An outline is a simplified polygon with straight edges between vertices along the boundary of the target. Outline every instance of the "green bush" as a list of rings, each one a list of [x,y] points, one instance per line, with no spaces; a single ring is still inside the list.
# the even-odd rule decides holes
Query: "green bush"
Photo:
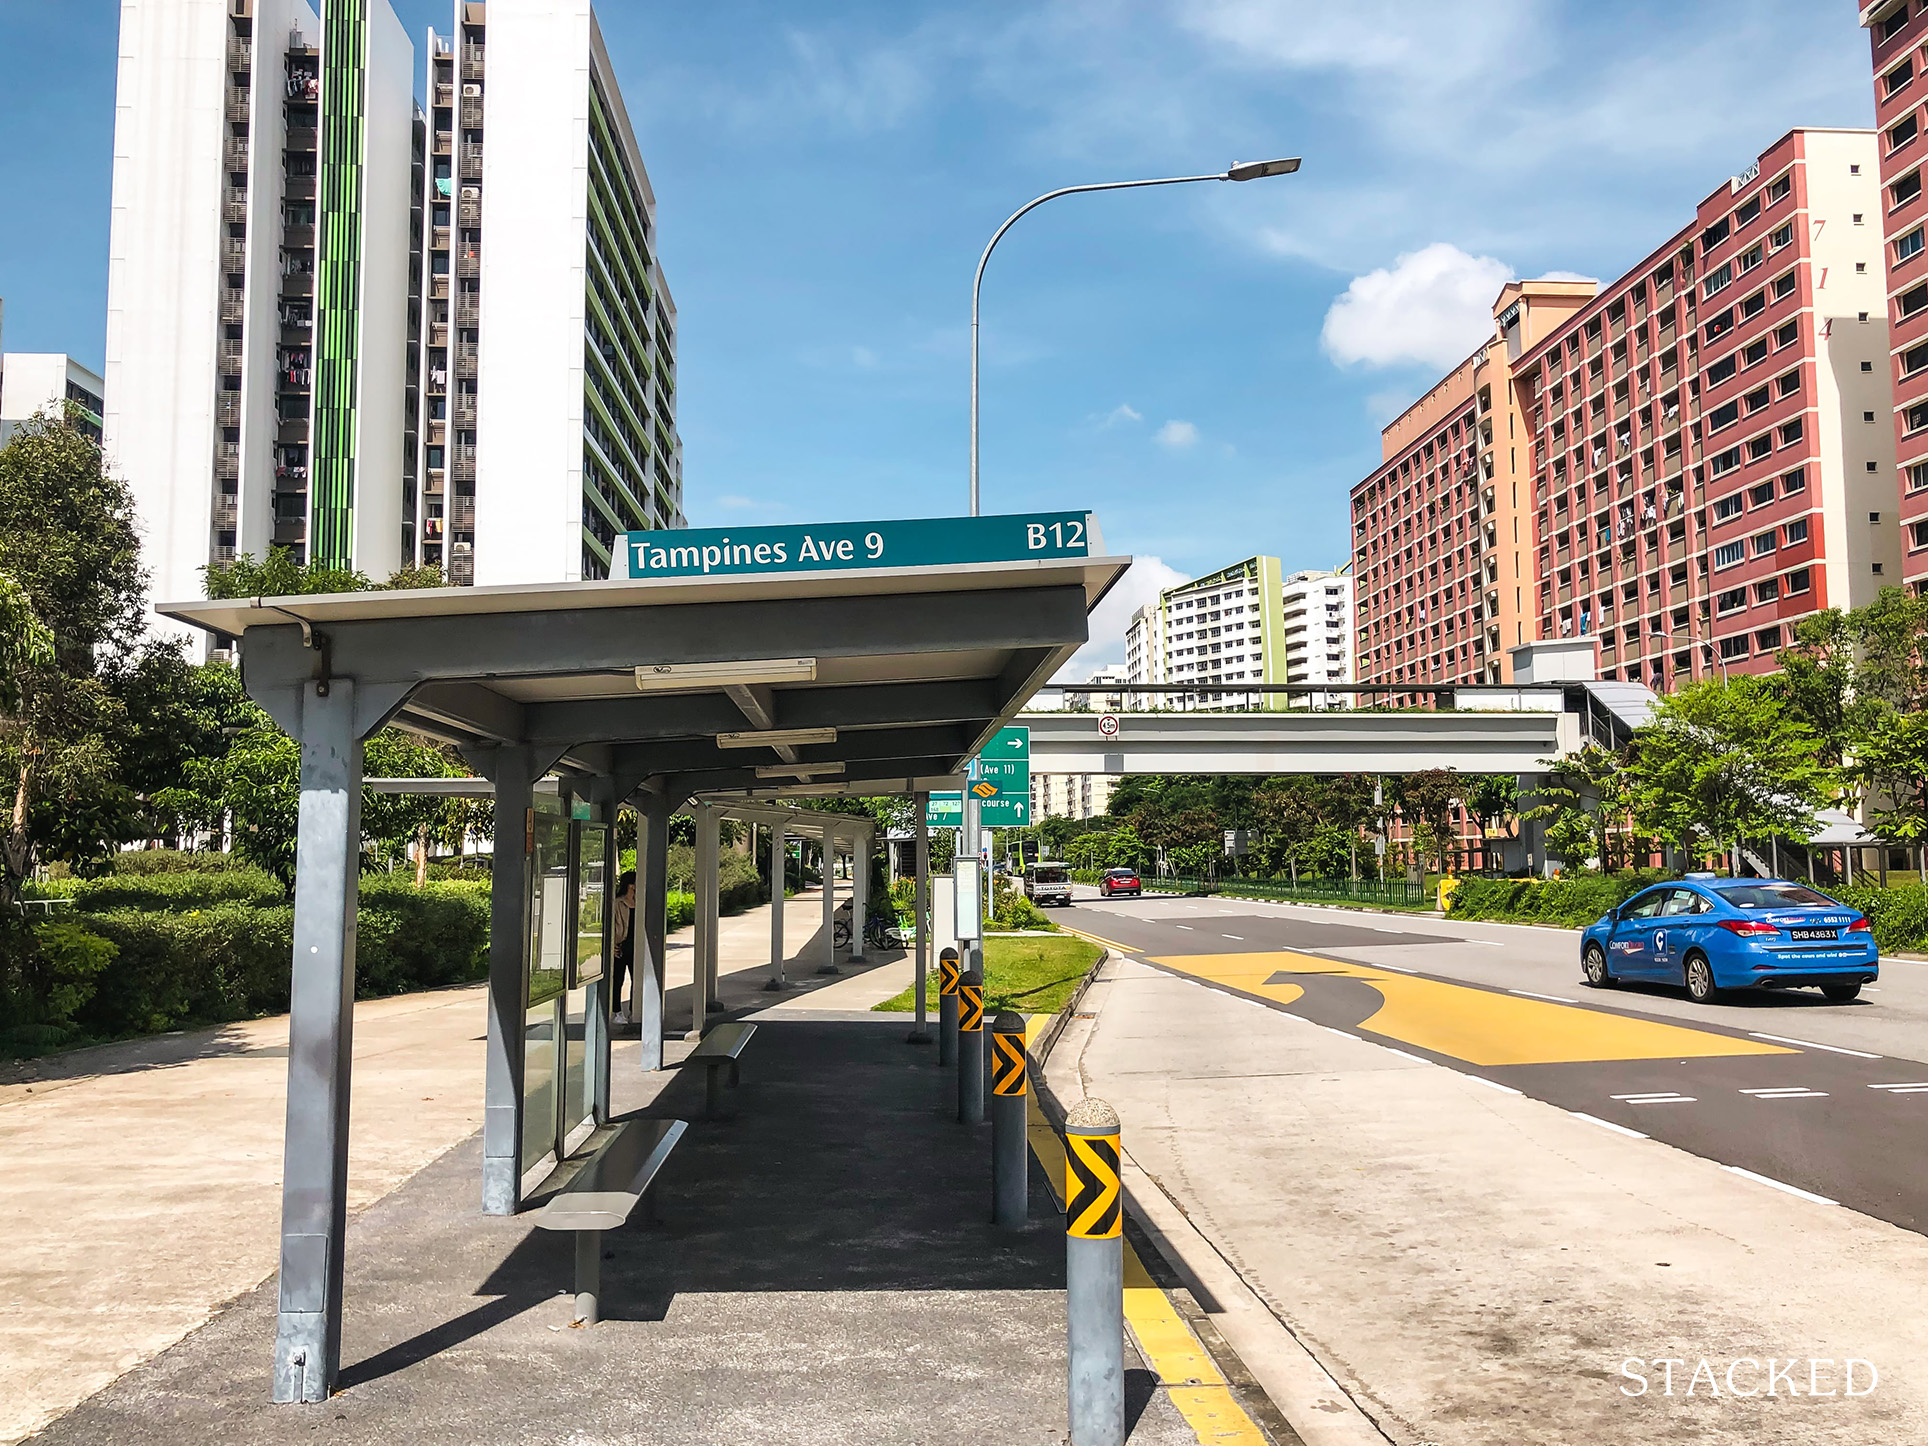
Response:
[[[216,873],[234,870],[252,870],[252,866],[234,854],[215,851],[188,851],[168,849],[122,851],[114,855],[111,861],[111,872],[124,876],[181,873]]]
[[[1828,886],[1823,891],[1843,904],[1861,911],[1869,918],[1878,947],[1884,954],[1900,952],[1928,952],[1928,888],[1918,883],[1883,889],[1879,885]]]
[[[117,946],[117,956],[98,978],[93,996],[74,1017],[85,1033],[103,1038],[164,1030],[192,1022],[223,1022],[287,1009],[293,910],[287,906],[263,908],[227,901],[210,908],[177,913],[127,908],[86,916],[86,926]]]
[[[693,923],[695,916],[695,903],[693,894],[680,891],[669,891],[666,896],[666,933],[672,933]]]
[[[145,911],[177,911],[203,909],[232,901],[265,908],[288,903],[288,897],[279,881],[262,871],[245,867],[224,871],[194,872],[184,871],[126,875],[112,874],[100,878],[61,881],[61,895],[74,899],[74,907],[89,914],[129,909]]]
[[[1678,875],[1652,869],[1611,874],[1580,874],[1552,879],[1529,879],[1466,877],[1459,880],[1446,913],[1456,919],[1528,922],[1557,927],[1584,928],[1649,884]]]
[[[1021,893],[1013,892],[1003,900],[991,922],[998,928],[1008,930],[1048,930],[1055,931],[1056,927],[1032,900]]]

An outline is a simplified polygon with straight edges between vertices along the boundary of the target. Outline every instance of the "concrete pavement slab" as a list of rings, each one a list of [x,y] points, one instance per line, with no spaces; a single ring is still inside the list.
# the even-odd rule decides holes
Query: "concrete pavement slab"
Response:
[[[529,1217],[483,1218],[474,1207],[480,1147],[472,1138],[357,1217],[349,1229],[343,1390],[320,1407],[273,1407],[265,1400],[275,1301],[270,1281],[190,1337],[69,1412],[39,1437],[49,1445],[228,1441],[713,1443],[718,1441],[1063,1442],[1063,1239],[1060,1218],[1043,1203],[1030,1232],[998,1233],[988,1222],[988,1133],[951,1120],[952,1078],[903,1044],[897,1017],[844,1021],[766,1018],[749,1054],[733,1120],[695,1124],[667,1168],[662,1226],[630,1226],[605,1236],[603,1323],[570,1329],[570,1242],[532,1229]],[[1154,1446],[1197,1440],[1136,1356],[1128,1359],[1132,1441]],[[702,1080],[670,1075],[648,1112],[698,1118]],[[1050,1200],[1040,1178],[1032,1199]]]
[[[1928,1436],[1927,1333],[1911,1285],[1928,1265],[1928,1240],[1847,1210],[1813,1203],[1650,1140],[1631,1138],[1553,1107],[1142,966],[1125,964],[1082,1005],[1099,1016],[1072,1065],[1078,1087],[1112,1101],[1125,1121],[1125,1146],[1210,1244],[1395,1442],[1634,1442],[1862,1443]],[[1844,1395],[1844,1360],[1872,1362],[1857,1378],[1858,1395]],[[1659,1361],[1678,1361],[1669,1394]]]

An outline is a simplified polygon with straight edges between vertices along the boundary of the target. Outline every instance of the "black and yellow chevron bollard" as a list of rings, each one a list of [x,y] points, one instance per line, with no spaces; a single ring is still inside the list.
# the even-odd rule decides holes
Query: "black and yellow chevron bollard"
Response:
[[[1004,1230],[1022,1230],[1028,1220],[1028,1068],[1025,1021],[1021,1015],[1007,1010],[996,1017],[990,1033],[991,1116],[992,1122],[993,1223]]]
[[[1116,1112],[1102,1100],[1088,1098],[1072,1110],[1065,1123],[1066,1167],[1065,1191],[1067,1246],[1068,1402],[1071,1446],[1123,1446],[1125,1439],[1123,1353],[1123,1258],[1120,1124]]]
[[[959,952],[955,947],[947,946],[940,952],[939,1023],[938,1065],[942,1066],[954,1064],[957,1058],[958,1034],[958,1006],[957,991],[962,972]]]
[[[982,975],[971,970],[960,978],[957,995],[958,1027],[958,1120],[974,1126],[984,1120],[984,1068]]]

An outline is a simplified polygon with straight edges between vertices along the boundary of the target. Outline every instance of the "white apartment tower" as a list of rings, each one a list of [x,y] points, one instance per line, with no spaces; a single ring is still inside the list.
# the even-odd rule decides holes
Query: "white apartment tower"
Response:
[[[1330,570],[1296,572],[1285,579],[1282,588],[1282,637],[1285,659],[1285,681],[1292,685],[1323,682],[1350,684],[1353,680],[1352,648],[1353,620],[1353,588],[1351,575]],[[1311,694],[1311,707],[1348,706],[1350,694]],[[1307,701],[1294,696],[1295,704]]]
[[[402,531],[414,369],[409,347],[416,128],[409,41],[385,0],[336,0],[323,19],[302,0],[122,0],[117,83],[105,378],[104,449],[134,491],[157,596],[198,597],[206,564],[285,545],[299,557],[386,574],[407,560]]]
[[[675,423],[675,310],[656,255],[655,198],[589,0],[458,0],[453,37],[430,36],[431,163],[426,180],[430,246],[424,331],[428,416],[423,441],[422,557],[445,562],[454,581],[496,584],[606,577],[619,533],[683,525],[680,442]]]
[[[97,442],[101,439],[101,417],[103,406],[103,379],[70,356],[56,353],[0,353],[0,444],[4,444],[13,429],[43,412],[53,417],[70,416],[77,429]],[[67,412],[67,404],[74,403],[78,411]]]
[[[285,546],[300,560],[385,576],[405,565],[441,563],[450,582],[554,582],[606,575],[616,533],[683,524],[680,447],[674,422],[674,311],[655,256],[654,200],[588,0],[507,0],[456,4],[453,36],[427,35],[426,114],[414,104],[415,53],[384,0],[213,0],[122,0],[110,253],[103,445],[134,491],[157,596],[198,597],[207,564]]]

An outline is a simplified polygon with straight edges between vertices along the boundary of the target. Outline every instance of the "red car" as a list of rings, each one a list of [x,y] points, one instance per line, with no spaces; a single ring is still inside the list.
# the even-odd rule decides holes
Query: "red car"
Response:
[[[1126,894],[1137,897],[1142,895],[1142,884],[1137,872],[1131,868],[1120,867],[1108,870],[1101,879],[1099,885],[1102,897],[1111,897]]]

